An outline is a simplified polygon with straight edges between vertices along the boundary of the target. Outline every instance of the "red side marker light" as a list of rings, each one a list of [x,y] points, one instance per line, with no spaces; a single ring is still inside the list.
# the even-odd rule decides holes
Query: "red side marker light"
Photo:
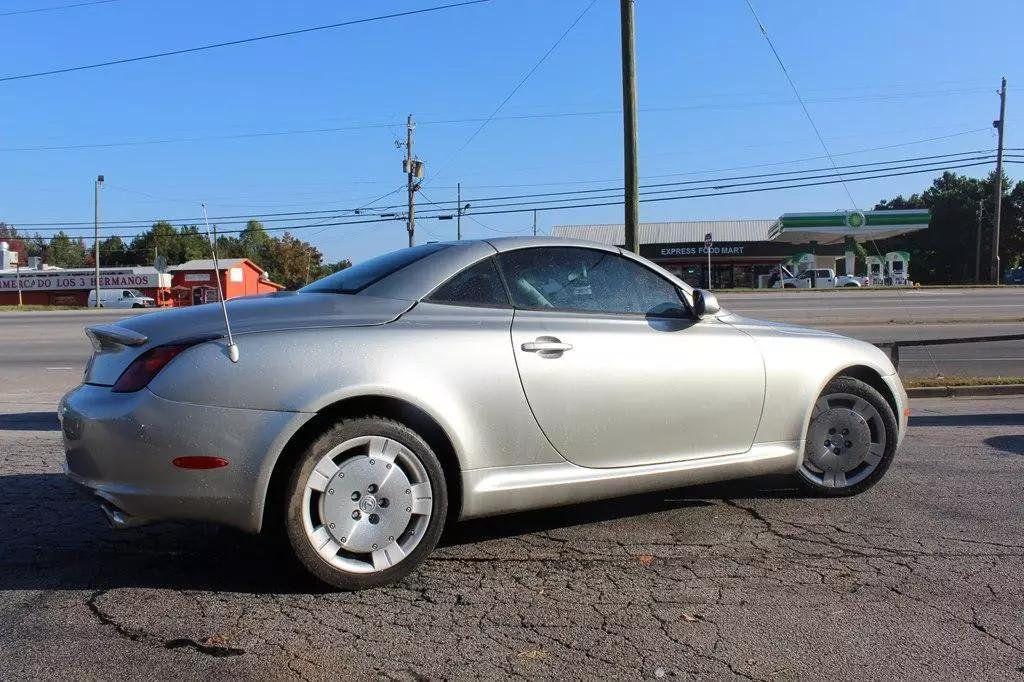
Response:
[[[224,467],[228,465],[229,461],[221,457],[207,456],[184,456],[172,459],[172,464],[177,467],[185,469],[202,470],[212,469]]]

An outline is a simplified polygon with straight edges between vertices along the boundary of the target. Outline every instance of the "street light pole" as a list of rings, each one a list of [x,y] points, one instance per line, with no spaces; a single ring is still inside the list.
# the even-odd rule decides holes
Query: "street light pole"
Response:
[[[620,0],[622,83],[623,103],[625,203],[624,220],[625,248],[634,253],[638,252],[637,236],[639,207],[638,202],[637,119],[636,71],[635,62],[634,0]]]
[[[104,179],[102,174],[97,176],[94,187],[94,247],[95,307],[99,308],[101,303],[100,290],[100,272],[99,221],[100,210],[99,207],[99,191]]]

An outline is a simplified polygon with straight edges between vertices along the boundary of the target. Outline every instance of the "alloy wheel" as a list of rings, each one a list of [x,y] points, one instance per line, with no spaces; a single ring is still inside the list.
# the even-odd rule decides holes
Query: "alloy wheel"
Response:
[[[885,425],[877,409],[862,397],[846,393],[831,393],[818,398],[812,414],[804,457],[800,472],[806,478],[817,485],[833,488],[844,488],[856,485],[868,477],[881,463],[886,450],[887,438]]]
[[[322,559],[336,568],[353,573],[372,573],[391,568],[413,551],[425,535],[433,508],[432,491],[426,468],[412,451],[397,441],[383,436],[364,436],[348,440],[334,447],[321,458],[306,480],[303,495],[303,525],[309,542]]]

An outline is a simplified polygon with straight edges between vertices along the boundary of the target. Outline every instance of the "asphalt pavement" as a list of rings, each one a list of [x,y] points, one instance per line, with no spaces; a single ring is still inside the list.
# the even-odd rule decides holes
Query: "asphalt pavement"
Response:
[[[591,679],[597,677],[723,679],[1024,679],[1024,404],[1017,398],[913,400],[910,432],[890,473],[879,485],[854,499],[826,500],[806,497],[786,478],[733,482],[456,524],[427,562],[398,586],[353,594],[327,592],[310,580],[275,540],[202,524],[166,523],[123,531],[110,530],[93,504],[80,498],[61,473],[62,453],[54,409],[60,395],[78,382],[90,348],[81,332],[86,324],[117,319],[123,310],[0,314],[0,605],[0,678],[334,678],[340,676],[401,679],[505,677]],[[928,325],[891,323],[876,311],[853,310],[838,322],[817,322],[871,340],[973,332],[986,334],[1019,331],[1013,320],[944,320]],[[805,296],[824,314],[837,299],[874,294],[811,294],[771,293],[743,313],[801,322],[782,308]],[[987,347],[955,346],[941,351],[966,354],[962,367],[1015,366],[981,357],[999,344]],[[1020,344],[998,349],[1004,357],[1021,356]]]
[[[167,523],[122,531],[110,530],[92,504],[80,499],[61,473],[62,454],[52,401],[12,401],[11,385],[0,392],[0,679],[192,679],[302,679],[653,678],[783,680],[808,679],[1021,679],[1024,674],[1024,409],[1019,399],[913,400],[910,434],[883,482],[859,497],[832,500],[804,497],[786,478],[720,484],[457,524],[423,566],[398,585],[354,594],[325,592],[303,574],[273,540],[201,524]]]

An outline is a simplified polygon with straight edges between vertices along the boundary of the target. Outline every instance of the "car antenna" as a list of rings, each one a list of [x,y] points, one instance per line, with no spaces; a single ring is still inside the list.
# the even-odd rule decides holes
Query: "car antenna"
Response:
[[[228,341],[228,355],[233,364],[239,361],[239,350],[233,339],[226,303],[220,277],[220,273],[216,247],[216,230],[215,226],[211,229],[208,217],[206,205],[201,203],[208,236],[210,240],[214,266],[214,272],[226,329]]]

